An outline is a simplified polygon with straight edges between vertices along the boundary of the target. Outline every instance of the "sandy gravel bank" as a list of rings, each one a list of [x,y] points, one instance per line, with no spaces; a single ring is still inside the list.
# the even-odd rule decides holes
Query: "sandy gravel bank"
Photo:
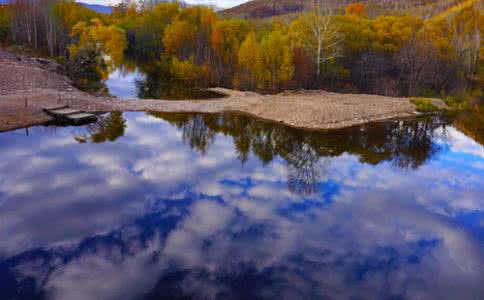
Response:
[[[414,105],[406,98],[397,98],[357,94],[341,94],[322,91],[310,91],[288,92],[276,95],[263,95],[247,92],[241,92],[223,89],[214,90],[227,94],[226,98],[207,100],[186,100],[182,101],[162,100],[122,100],[114,98],[97,97],[78,91],[70,85],[67,78],[54,72],[50,66],[27,60],[21,61],[12,57],[2,57],[0,52],[0,132],[39,124],[48,120],[47,116],[42,112],[42,106],[58,104],[67,104],[72,107],[90,112],[131,111],[188,112],[218,113],[223,112],[238,112],[300,128],[315,129],[330,129],[347,127],[365,123],[393,118],[412,116],[416,114]],[[437,107],[445,108],[445,104],[439,100],[432,100]]]

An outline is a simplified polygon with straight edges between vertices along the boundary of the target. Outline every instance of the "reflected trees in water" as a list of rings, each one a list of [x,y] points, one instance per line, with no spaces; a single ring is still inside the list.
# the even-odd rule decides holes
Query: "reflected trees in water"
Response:
[[[104,116],[100,116],[97,121],[86,126],[85,133],[75,136],[76,141],[80,143],[84,143],[88,141],[95,143],[113,142],[124,135],[127,127],[126,121],[121,112],[114,112]]]
[[[445,128],[445,120],[441,118],[426,118],[379,123],[333,131],[306,131],[235,114],[198,114],[176,113],[150,113],[151,116],[165,120],[181,131],[183,142],[203,155],[215,144],[217,133],[231,137],[239,161],[244,164],[252,153],[264,164],[268,164],[278,157],[282,158],[288,165],[288,186],[291,191],[300,194],[312,194],[318,190],[317,185],[326,173],[331,162],[330,158],[340,156],[345,153],[357,156],[361,162],[375,165],[389,161],[395,168],[416,169],[424,164],[441,150],[441,146],[435,142],[436,128]],[[90,141],[94,143],[112,142],[124,135],[127,125],[122,113],[114,112],[87,126],[86,132],[75,137],[78,142],[83,143]],[[460,123],[470,122],[463,119]],[[445,133],[438,136],[446,137]]]
[[[160,62],[137,66],[143,75],[143,76],[135,81],[136,91],[137,97],[141,99],[170,99],[174,100],[195,99],[211,99],[224,97],[224,95],[207,90],[205,86],[188,86],[186,82],[181,81],[171,74],[169,63],[162,61]]]
[[[291,191],[301,194],[311,194],[318,190],[316,185],[325,173],[330,163],[329,158],[339,156],[345,153],[358,156],[361,162],[374,165],[384,162],[390,162],[394,167],[416,169],[425,163],[440,151],[440,147],[435,141],[436,129],[444,125],[445,120],[438,118],[428,118],[380,123],[334,131],[305,131],[267,122],[244,116],[232,114],[184,114],[150,113],[155,117],[160,118],[174,125],[182,131],[183,141],[193,149],[205,154],[215,141],[217,133],[232,137],[236,152],[241,163],[245,163],[248,159],[249,155],[253,154],[265,164],[271,163],[279,155],[288,165],[288,184]]]
[[[300,194],[312,194],[318,190],[317,185],[326,173],[331,162],[330,158],[340,156],[345,153],[357,156],[361,162],[376,165],[386,161],[399,168],[417,169],[440,151],[441,147],[435,141],[436,129],[440,127],[445,128],[445,121],[440,118],[427,118],[378,123],[364,126],[332,131],[306,131],[235,114],[197,114],[175,113],[149,113],[154,117],[163,119],[181,131],[183,142],[203,155],[215,144],[217,133],[231,137],[239,160],[243,165],[252,153],[264,164],[268,164],[278,157],[282,158],[288,165],[288,186],[291,191]],[[94,143],[112,142],[124,135],[127,125],[122,113],[116,112],[100,118],[97,122],[86,126],[86,132],[75,137],[78,142],[83,143],[90,141]]]
[[[475,104],[470,111],[462,112],[457,116],[453,124],[460,130],[475,141],[484,147],[484,104]]]

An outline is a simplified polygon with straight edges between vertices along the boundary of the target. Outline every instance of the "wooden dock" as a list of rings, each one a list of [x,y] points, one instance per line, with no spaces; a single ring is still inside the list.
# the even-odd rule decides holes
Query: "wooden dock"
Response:
[[[63,106],[44,107],[43,110],[54,122],[59,123],[63,125],[80,125],[89,123],[97,121],[97,116],[91,113],[87,113],[79,110],[73,109],[66,105],[61,105]]]

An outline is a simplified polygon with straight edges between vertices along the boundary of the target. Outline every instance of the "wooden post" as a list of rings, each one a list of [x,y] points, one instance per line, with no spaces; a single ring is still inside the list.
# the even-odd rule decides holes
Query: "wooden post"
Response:
[[[25,99],[24,108],[27,108],[28,104],[28,98],[26,97]]]
[[[58,104],[62,103],[61,102],[61,97],[59,93],[58,95]]]

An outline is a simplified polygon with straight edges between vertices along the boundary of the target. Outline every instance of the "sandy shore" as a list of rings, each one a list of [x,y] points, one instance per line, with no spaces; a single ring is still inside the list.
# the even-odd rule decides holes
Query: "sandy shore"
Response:
[[[54,72],[52,67],[27,59],[21,59],[0,53],[0,131],[4,131],[36,125],[48,121],[48,117],[42,111],[42,107],[60,104],[66,104],[74,108],[89,112],[136,111],[217,113],[224,112],[238,112],[300,128],[315,129],[330,129],[347,127],[371,122],[416,115],[415,106],[406,98],[398,98],[358,94],[341,94],[322,91],[308,91],[288,92],[276,95],[266,95],[222,89],[213,89],[228,96],[218,99],[172,101],[174,100],[123,100],[105,97],[96,97],[80,91],[71,86],[67,78]],[[442,101],[436,99],[432,102],[441,109],[446,107]]]

